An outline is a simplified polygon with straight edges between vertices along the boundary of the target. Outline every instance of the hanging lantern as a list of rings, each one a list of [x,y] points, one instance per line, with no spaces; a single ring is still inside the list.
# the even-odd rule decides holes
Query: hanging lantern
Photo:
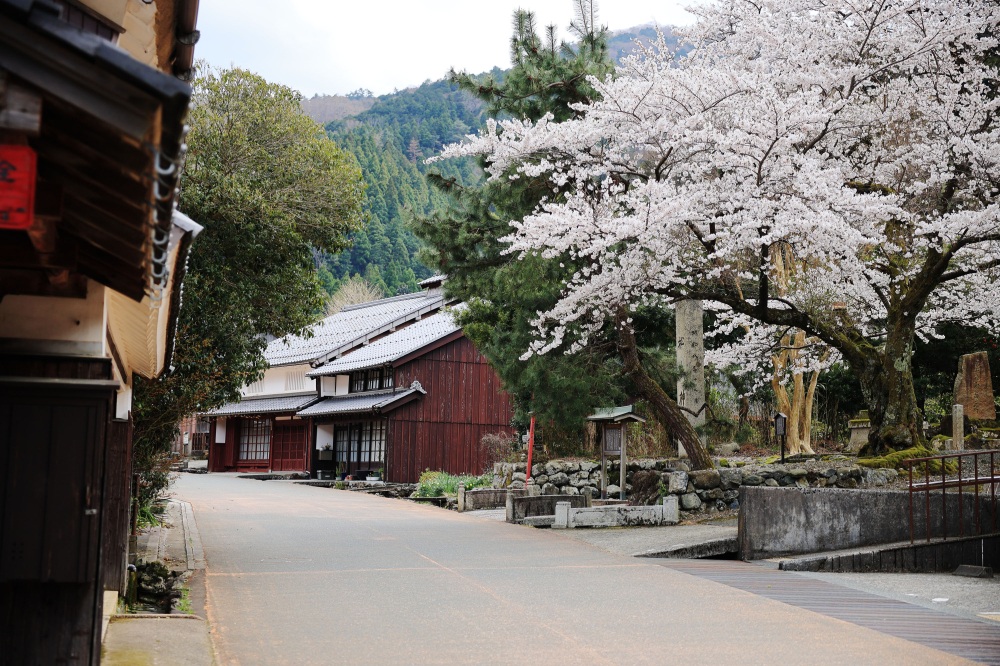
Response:
[[[29,228],[33,223],[35,191],[37,175],[37,166],[36,153],[30,147],[23,145],[0,145],[0,229],[24,230]]]

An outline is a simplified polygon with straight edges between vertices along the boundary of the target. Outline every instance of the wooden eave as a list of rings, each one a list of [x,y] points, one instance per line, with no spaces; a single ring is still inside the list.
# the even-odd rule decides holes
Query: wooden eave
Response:
[[[41,98],[42,111],[39,131],[24,137],[38,155],[39,185],[35,208],[53,224],[58,249],[32,260],[12,259],[0,251],[0,293],[46,293],[32,280],[23,280],[24,271],[51,271],[53,262],[73,276],[71,283],[78,284],[81,277],[93,279],[138,302],[154,287],[165,287],[167,282],[165,245],[170,235],[185,129],[183,121],[192,92],[187,84],[139,62],[107,41],[60,21],[50,4],[37,0],[0,0],[0,75]],[[4,233],[0,241],[16,244]]]

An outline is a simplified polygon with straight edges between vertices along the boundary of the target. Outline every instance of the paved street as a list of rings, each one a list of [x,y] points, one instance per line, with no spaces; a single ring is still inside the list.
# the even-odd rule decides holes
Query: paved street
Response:
[[[390,663],[582,663],[597,664],[650,663],[895,663],[918,664],[967,663],[959,658],[921,645],[642,559],[614,554],[558,533],[493,522],[407,502],[279,482],[261,482],[224,475],[184,475],[175,486],[176,497],[191,502],[207,560],[207,612],[219,661],[224,664]]]

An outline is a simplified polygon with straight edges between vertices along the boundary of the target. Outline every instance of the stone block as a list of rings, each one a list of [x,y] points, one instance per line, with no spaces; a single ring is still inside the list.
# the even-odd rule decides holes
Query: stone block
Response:
[[[758,475],[754,474],[750,474],[743,477],[743,485],[752,486],[758,486],[764,483],[764,478]]]
[[[743,477],[742,473],[739,470],[731,469],[721,470],[720,473],[722,487],[727,490],[737,488],[741,485]]]
[[[721,483],[721,478],[719,470],[696,470],[689,473],[689,476],[696,489],[710,489],[718,487]]]
[[[569,483],[569,476],[565,472],[559,471],[560,472],[550,473],[549,476],[549,482],[557,486],[563,486]]]
[[[555,512],[552,527],[556,529],[565,529],[570,527],[569,517],[570,505],[568,502],[557,502],[555,506]]]
[[[732,442],[718,445],[714,447],[716,454],[723,456],[733,455],[739,451],[740,445],[736,443]]]
[[[960,356],[958,370],[954,386],[954,402],[963,406],[965,416],[973,420],[996,420],[996,411],[988,355],[986,351]]]
[[[688,511],[700,509],[703,503],[696,493],[687,493],[680,496],[680,507],[683,509]]]
[[[666,483],[668,492],[674,494],[679,494],[687,491],[688,481],[688,476],[687,472],[681,471],[676,471],[666,474]]]

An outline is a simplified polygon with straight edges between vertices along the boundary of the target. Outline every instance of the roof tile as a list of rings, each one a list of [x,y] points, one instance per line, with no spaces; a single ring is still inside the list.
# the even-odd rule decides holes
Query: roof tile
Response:
[[[419,292],[347,307],[315,324],[312,328],[312,337],[292,335],[273,341],[268,345],[264,355],[270,366],[286,365],[310,361],[330,353],[359,345],[367,338],[398,325],[402,325],[424,312],[441,307],[444,295],[438,290],[426,292]]]
[[[450,311],[444,311],[425,318],[420,321],[413,323],[362,348],[345,355],[307,373],[309,377],[326,376],[336,374],[343,374],[390,363],[459,330],[460,326],[456,323]]]

